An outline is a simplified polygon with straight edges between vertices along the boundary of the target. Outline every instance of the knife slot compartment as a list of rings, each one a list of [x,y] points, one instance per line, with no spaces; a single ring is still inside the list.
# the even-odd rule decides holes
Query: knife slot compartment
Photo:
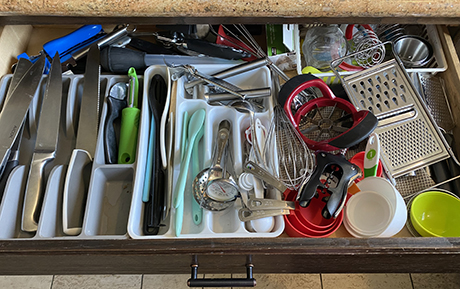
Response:
[[[36,237],[41,238],[69,237],[63,233],[62,215],[63,210],[62,201],[63,203],[62,196],[66,172],[66,166],[61,165],[54,167],[49,176],[48,180],[39,222]]]
[[[91,184],[88,199],[83,230],[83,234],[90,237],[102,235],[119,236],[125,236],[127,232],[128,215],[133,192],[133,179],[134,171],[132,167],[115,165],[113,166],[102,166],[95,169],[93,173],[93,180]]]
[[[25,180],[27,177],[27,166],[20,165],[13,169],[8,179],[2,201],[0,207],[0,239],[23,238],[32,238],[34,234],[21,231],[21,225],[23,205],[23,201],[25,186]]]

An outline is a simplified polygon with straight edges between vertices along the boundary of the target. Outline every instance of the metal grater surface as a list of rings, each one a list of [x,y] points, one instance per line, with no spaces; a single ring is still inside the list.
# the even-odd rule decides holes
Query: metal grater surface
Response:
[[[414,170],[422,168],[449,157],[448,152],[433,122],[403,68],[397,63],[395,58],[384,63],[343,78],[343,84],[352,103],[360,110],[370,110],[380,120],[375,132],[379,134],[382,149],[381,158],[390,175],[394,177],[401,176]]]
[[[426,104],[430,110],[430,112],[438,126],[442,128],[447,131],[452,130],[455,126],[453,119],[452,114],[446,95],[443,82],[441,78],[437,76],[423,76],[419,73],[419,79],[422,89],[422,93],[424,100]]]
[[[414,174],[402,176],[395,179],[396,184],[395,187],[404,198],[405,198],[431,187],[435,185],[435,183],[428,172],[426,168],[418,170],[414,172]]]

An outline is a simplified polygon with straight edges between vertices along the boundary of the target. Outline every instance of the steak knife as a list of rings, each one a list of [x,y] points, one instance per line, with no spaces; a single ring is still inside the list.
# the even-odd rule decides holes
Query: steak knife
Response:
[[[44,189],[46,185],[44,175],[45,166],[50,161],[54,159],[58,145],[58,140],[61,114],[62,92],[62,75],[60,59],[57,52],[53,59],[48,77],[46,89],[42,103],[34,151],[29,171],[28,179],[26,187],[22,218],[22,231],[35,232],[37,229],[41,206],[43,199]]]
[[[18,136],[32,100],[39,84],[44,70],[45,62],[45,56],[41,56],[27,71],[21,79],[8,100],[5,104],[0,114],[0,135],[2,136],[0,139],[0,176],[2,175],[10,155],[13,144]]]
[[[17,137],[14,142],[10,150],[10,154],[7,162],[4,168],[3,174],[0,178],[0,200],[2,200],[8,178],[13,169],[19,164],[19,150],[21,143],[25,123],[21,127]],[[24,58],[19,58],[18,62],[10,83],[4,103],[5,103],[10,99],[11,95],[19,82],[24,75],[27,70],[33,65],[30,61]]]
[[[90,180],[92,165],[96,148],[99,118],[100,90],[100,53],[97,45],[92,45],[87,55],[86,70],[84,76],[84,85],[80,108],[76,142],[76,146],[72,153],[66,176],[64,185],[63,206],[63,229],[65,234],[70,235],[77,235],[81,232],[86,201]]]

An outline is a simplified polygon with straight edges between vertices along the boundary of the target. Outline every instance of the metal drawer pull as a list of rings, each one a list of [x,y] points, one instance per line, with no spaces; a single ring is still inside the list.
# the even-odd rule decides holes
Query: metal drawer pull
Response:
[[[253,270],[254,264],[246,264],[247,272],[247,278],[215,278],[207,279],[203,278],[199,279],[197,278],[198,272],[198,264],[191,264],[191,278],[187,282],[188,287],[256,287],[256,279],[253,278]]]

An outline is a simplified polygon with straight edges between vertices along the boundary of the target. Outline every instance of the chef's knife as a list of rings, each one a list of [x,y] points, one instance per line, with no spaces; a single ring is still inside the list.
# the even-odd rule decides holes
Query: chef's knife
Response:
[[[11,95],[10,99],[5,104],[0,114],[0,134],[2,137],[0,140],[0,176],[2,175],[10,155],[13,144],[18,136],[31,102],[35,94],[35,92],[39,84],[44,70],[45,60],[45,56],[41,56],[27,71],[21,79]]]
[[[45,177],[44,172],[46,164],[55,158],[55,154],[58,146],[58,140],[61,114],[62,92],[62,78],[61,63],[57,52],[52,61],[51,68],[48,77],[46,89],[42,103],[34,151],[29,171],[28,179],[26,187],[22,218],[22,230],[28,232],[35,232],[37,229],[41,206],[43,198],[45,184]]]
[[[77,132],[76,146],[72,153],[66,176],[64,187],[63,204],[63,229],[65,234],[70,235],[78,235],[81,231],[86,200],[90,179],[92,165],[96,147],[99,117],[100,91],[100,54],[97,45],[92,45],[87,55],[86,70],[84,76],[84,84],[79,116],[79,122]]]
[[[20,129],[17,137],[12,145],[10,153],[9,158],[5,166],[3,174],[0,178],[0,200],[2,199],[6,186],[7,181],[11,172],[19,163],[19,148],[21,143],[24,126],[24,123]],[[30,61],[24,58],[19,59],[15,70],[10,83],[4,103],[5,103],[10,99],[11,95],[19,82],[24,75],[27,70],[33,65]]]

